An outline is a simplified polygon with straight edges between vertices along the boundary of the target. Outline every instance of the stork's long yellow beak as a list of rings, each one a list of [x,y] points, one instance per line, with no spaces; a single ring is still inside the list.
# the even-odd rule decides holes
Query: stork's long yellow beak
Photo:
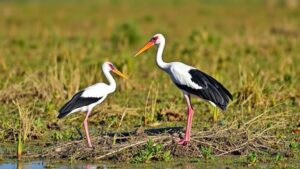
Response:
[[[151,41],[149,42],[141,49],[135,54],[135,57],[142,53],[154,45],[154,43],[155,42]]]
[[[125,79],[128,80],[128,77],[126,76],[122,73],[116,69],[111,70],[116,74]]]

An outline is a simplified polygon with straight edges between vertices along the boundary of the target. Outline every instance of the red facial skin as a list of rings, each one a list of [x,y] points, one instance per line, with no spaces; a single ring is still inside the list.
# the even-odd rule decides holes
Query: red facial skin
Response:
[[[109,66],[111,69],[112,70],[116,69],[115,68],[112,64],[109,64]]]
[[[150,40],[151,42],[155,43],[158,38],[156,35],[155,37],[154,37]]]

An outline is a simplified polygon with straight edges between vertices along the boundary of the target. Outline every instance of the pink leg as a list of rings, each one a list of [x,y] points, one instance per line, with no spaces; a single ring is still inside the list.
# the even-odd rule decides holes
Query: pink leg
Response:
[[[183,145],[187,144],[190,140],[190,136],[192,123],[193,113],[193,109],[191,105],[189,94],[184,94],[185,98],[187,102],[188,110],[188,116],[186,130],[184,139],[180,140],[178,143],[178,144]]]
[[[89,110],[86,115],[85,119],[83,123],[85,130],[86,135],[88,144],[88,147],[92,147],[91,141],[89,136],[88,125],[88,121],[87,123],[88,118],[89,114],[90,116],[91,110]]]

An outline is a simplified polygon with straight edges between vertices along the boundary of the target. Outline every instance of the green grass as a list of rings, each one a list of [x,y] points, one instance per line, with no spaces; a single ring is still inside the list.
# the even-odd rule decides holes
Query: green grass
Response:
[[[181,93],[171,82],[168,76],[156,67],[154,58],[156,50],[152,49],[142,56],[136,58],[132,57],[154,33],[160,32],[166,36],[165,61],[181,61],[194,66],[212,75],[222,82],[235,96],[224,115],[198,99],[192,98],[195,111],[193,130],[198,131],[223,123],[229,123],[235,120],[242,124],[266,111],[272,119],[262,124],[251,127],[252,132],[262,127],[269,127],[284,119],[283,129],[272,131],[276,137],[287,139],[294,148],[300,136],[291,132],[299,125],[300,117],[299,109],[300,103],[300,71],[299,67],[300,59],[300,12],[299,7],[289,7],[281,4],[273,5],[267,2],[252,1],[247,4],[234,0],[226,1],[162,1],[96,1],[84,2],[73,0],[68,2],[27,0],[18,2],[0,2],[0,120],[0,141],[6,144],[14,144],[18,142],[17,136],[21,129],[26,135],[22,136],[24,149],[32,142],[47,142],[69,140],[79,137],[75,128],[81,128],[84,115],[79,113],[73,114],[61,121],[56,118],[58,109],[78,90],[99,81],[106,81],[99,67],[106,60],[113,62],[120,70],[129,76],[130,80],[126,81],[116,77],[118,88],[116,92],[108,97],[106,101],[97,107],[89,120],[92,136],[107,131],[130,131],[141,125],[148,128],[162,126],[185,126],[185,116],[186,106]],[[182,114],[184,118],[175,122],[166,116],[167,112]],[[23,123],[21,128],[18,123],[21,111],[26,113],[27,124]],[[122,117],[124,110],[127,106],[126,116]],[[300,149],[298,144],[294,149]],[[102,120],[105,124],[99,125]]]
[[[135,154],[133,158],[132,163],[147,163],[151,161],[152,160],[163,161],[167,161],[171,160],[172,157],[169,150],[168,151],[164,151],[163,149],[163,145],[161,143],[155,144],[152,140],[148,140],[147,144],[140,150]]]

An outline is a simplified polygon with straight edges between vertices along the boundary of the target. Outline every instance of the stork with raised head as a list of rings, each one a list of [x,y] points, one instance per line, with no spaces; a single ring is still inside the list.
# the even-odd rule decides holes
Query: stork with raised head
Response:
[[[156,60],[157,66],[168,74],[176,86],[181,89],[185,98],[187,103],[188,113],[187,123],[186,130],[184,138],[179,141],[178,144],[186,144],[190,141],[191,125],[192,127],[193,109],[191,103],[190,94],[197,96],[206,101],[219,108],[224,111],[226,108],[230,100],[232,100],[232,95],[222,84],[212,77],[194,67],[185,64],[180,62],[171,62],[167,63],[162,60],[162,57],[165,44],[165,37],[161,34],[155,34],[150,40],[143,48],[139,50],[136,56],[142,53],[151,47],[155,45],[158,47],[156,56]]]
[[[109,94],[114,92],[116,89],[116,83],[113,77],[110,73],[110,71],[114,72],[115,73],[121,77],[127,79],[127,77],[119,71],[116,68],[113,64],[109,62],[105,62],[102,66],[102,69],[109,83],[110,84],[101,83],[97,83],[82,90],[81,90],[74,95],[59,111],[59,113],[58,118],[62,118],[72,113],[79,112],[86,112],[85,120],[84,120],[83,124],[84,126],[87,139],[88,147],[92,147],[91,141],[89,136],[88,125],[88,118],[94,107],[99,104],[103,102]]]

